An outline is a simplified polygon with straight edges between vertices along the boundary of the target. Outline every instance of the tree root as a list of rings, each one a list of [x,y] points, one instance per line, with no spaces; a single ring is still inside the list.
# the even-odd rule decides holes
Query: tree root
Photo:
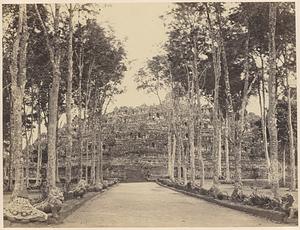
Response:
[[[53,188],[51,188],[48,195],[46,199],[40,203],[36,204],[34,207],[46,213],[50,213],[51,212],[53,217],[56,218],[58,217],[58,212],[61,210],[63,201],[64,201],[63,193],[61,192],[59,188],[55,187]]]
[[[5,218],[10,221],[15,222],[32,222],[36,221],[43,222],[47,220],[48,219],[48,215],[44,212],[39,210],[30,204],[29,200],[25,198],[20,197],[16,197],[9,203],[7,207],[4,208],[4,218]]]

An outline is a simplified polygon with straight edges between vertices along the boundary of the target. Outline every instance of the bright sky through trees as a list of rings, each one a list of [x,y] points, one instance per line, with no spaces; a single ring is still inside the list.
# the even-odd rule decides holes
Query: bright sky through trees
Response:
[[[137,85],[134,81],[134,76],[140,67],[144,65],[147,59],[163,51],[159,47],[166,41],[167,37],[166,31],[164,27],[163,22],[159,17],[167,12],[172,6],[172,4],[164,3],[120,3],[118,4],[111,4],[110,6],[103,9],[98,18],[99,23],[109,25],[114,30],[115,34],[120,40],[124,41],[124,46],[127,53],[128,61],[128,69],[123,80],[122,85],[127,91],[123,94],[119,95],[114,98],[114,103],[111,104],[110,109],[112,109],[116,106],[134,106],[144,104],[157,104],[158,100],[156,96],[150,94],[146,94],[145,91],[139,91],[136,89]],[[161,92],[162,97],[165,97],[165,92]]]
[[[128,59],[128,69],[122,82],[122,86],[126,89],[125,93],[115,96],[114,99],[109,108],[110,112],[116,106],[135,106],[143,104],[151,105],[154,104],[158,104],[158,100],[156,96],[152,94],[146,94],[145,91],[139,90],[136,89],[137,85],[134,81],[134,76],[137,72],[139,68],[145,64],[146,60],[162,52],[161,46],[167,39],[166,29],[163,20],[159,18],[170,10],[173,4],[169,3],[115,3],[103,8],[97,19],[102,26],[111,27],[117,37],[124,42],[124,46],[126,50]],[[249,111],[259,114],[259,109],[258,98],[250,97],[248,108]],[[161,98],[165,96],[166,92],[161,92]]]

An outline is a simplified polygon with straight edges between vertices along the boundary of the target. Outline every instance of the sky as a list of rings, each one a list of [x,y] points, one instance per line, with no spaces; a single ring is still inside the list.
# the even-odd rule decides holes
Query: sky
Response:
[[[134,80],[135,75],[139,69],[144,66],[146,61],[152,57],[162,52],[160,47],[167,39],[166,31],[163,24],[163,20],[158,17],[163,15],[172,7],[172,3],[115,3],[108,7],[103,9],[97,19],[100,24],[105,26],[109,25],[114,31],[117,38],[123,42],[127,54],[128,64],[122,84],[125,89],[125,93],[115,96],[112,104],[110,105],[109,110],[111,110],[116,106],[136,106],[144,104],[150,105],[154,104],[158,104],[158,98],[154,95],[148,94],[144,91],[136,89],[137,85]],[[161,96],[164,97],[166,92],[160,92]]]

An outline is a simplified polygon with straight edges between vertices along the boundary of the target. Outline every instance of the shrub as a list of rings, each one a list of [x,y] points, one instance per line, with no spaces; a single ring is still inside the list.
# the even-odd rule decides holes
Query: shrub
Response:
[[[209,189],[208,194],[208,195],[212,197],[217,198],[218,194],[222,192],[220,190],[217,186],[214,185]]]
[[[209,195],[209,191],[203,188],[199,188],[198,190],[199,194],[204,195]]]
[[[76,186],[72,192],[73,192],[73,196],[76,197],[81,197],[81,199],[86,192],[87,192],[88,186],[87,182],[86,181],[81,179]]]
[[[103,189],[107,188],[109,185],[108,181],[106,180],[104,180],[103,183]]]
[[[169,186],[173,187],[174,185],[174,183],[169,179],[164,178],[160,178],[159,180],[158,178],[158,181],[168,186]]]
[[[295,200],[294,201],[294,197],[290,194],[285,194],[285,195],[281,197],[282,204],[281,205],[282,209],[288,212],[291,207],[292,207]]]
[[[256,193],[258,192],[254,192],[246,199],[245,199],[243,203],[249,205],[257,206],[261,208],[269,209],[277,211],[284,211],[282,199],[278,199],[272,198],[268,196],[262,194]],[[289,198],[283,198],[283,200],[287,199],[291,199]],[[289,212],[286,208],[286,212],[288,213]]]
[[[247,196],[243,194],[243,193],[240,187],[238,186],[236,187],[235,187],[230,197],[231,200],[233,201],[240,202],[244,202],[245,199],[247,199]]]
[[[228,194],[225,192],[220,192],[217,194],[217,198],[220,200],[228,200],[229,198]]]

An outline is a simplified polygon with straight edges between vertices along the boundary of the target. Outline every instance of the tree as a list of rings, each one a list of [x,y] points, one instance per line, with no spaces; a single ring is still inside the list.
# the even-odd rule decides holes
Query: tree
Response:
[[[265,96],[265,83],[264,76],[264,62],[262,56],[263,55],[260,55],[261,63],[261,80],[259,83],[258,93],[259,95],[259,102],[261,115],[261,119],[263,138],[264,149],[265,155],[267,168],[268,174],[268,179],[270,183],[270,161],[268,147],[267,133],[266,124],[266,119]]]
[[[242,144],[241,139],[243,135],[245,122],[245,115],[246,107],[248,100],[248,98],[252,88],[252,86],[256,79],[256,77],[254,77],[252,81],[249,83],[250,59],[249,48],[249,44],[250,34],[249,27],[246,28],[248,28],[245,46],[245,54],[246,58],[245,65],[245,75],[244,86],[243,90],[242,103],[241,107],[239,111],[239,119],[237,128],[236,147],[236,181],[238,184],[242,184],[241,167],[241,153],[242,149],[241,142]]]
[[[102,140],[102,123],[104,118],[104,114],[113,95],[121,93],[123,91],[117,88],[126,69],[124,62],[125,53],[121,43],[117,41],[113,34],[109,34],[99,25],[92,19],[88,19],[85,25],[79,24],[74,32],[75,40],[74,48],[75,58],[80,67],[76,71],[79,77],[75,79],[74,90],[78,91],[78,97],[74,97],[74,103],[79,108],[80,118],[82,109],[84,113],[83,122],[80,126],[80,146],[83,146],[83,141],[82,134],[91,135],[92,145],[92,157],[91,178],[92,185],[97,185],[103,176],[101,169],[102,150],[97,147]],[[82,158],[82,153],[80,153],[80,158]],[[82,162],[80,167],[82,172]],[[88,131],[93,129],[93,132]]]
[[[174,171],[176,150],[178,143],[176,146],[176,140],[178,137],[176,130],[176,116],[175,112],[176,98],[174,90],[174,86],[172,69],[170,68],[170,64],[167,56],[162,55],[158,55],[147,61],[147,65],[139,70],[134,80],[138,83],[137,89],[146,90],[147,93],[152,93],[157,96],[160,106],[162,110],[166,110],[165,117],[168,124],[168,142],[167,146],[168,158],[168,175],[170,179],[174,181],[175,179]],[[166,107],[164,107],[159,92],[162,89],[166,88],[166,87],[170,86],[170,90],[171,98],[168,102]],[[174,135],[171,135],[173,131]]]
[[[213,65],[215,80],[214,87],[214,96],[213,119],[213,125],[214,129],[213,138],[214,138],[213,143],[213,172],[214,170],[213,177],[213,185],[216,186],[219,184],[218,165],[218,157],[219,149],[218,151],[219,143],[219,89],[219,85],[221,74],[221,50],[220,46],[219,37],[217,37],[216,33],[213,29],[212,23],[211,20],[210,9],[207,3],[206,5],[205,3],[207,16],[207,21],[209,26],[209,30],[210,36],[212,40],[212,45],[211,45],[213,61]]]
[[[294,135],[294,131],[292,119],[293,115],[292,108],[292,98],[290,82],[291,79],[294,79],[296,63],[295,62],[296,58],[295,33],[295,12],[293,4],[279,4],[279,23],[277,23],[276,28],[280,31],[278,37],[283,39],[277,39],[277,43],[280,43],[277,46],[277,51],[279,54],[277,58],[282,62],[282,76],[283,80],[282,83],[284,86],[284,93],[287,99],[288,109],[287,117],[288,129],[288,141],[290,160],[290,179],[291,177],[290,186],[290,190],[295,190],[296,186],[296,177],[295,156]],[[287,24],[291,25],[291,29],[286,27]],[[277,134],[280,135],[279,129]],[[285,144],[284,146],[284,154],[285,152]],[[280,136],[277,138],[280,139]],[[278,126],[278,120],[277,123]]]
[[[292,169],[296,167],[296,156],[291,156],[292,152],[293,151],[286,151],[292,147],[288,146],[290,145],[290,133],[293,133],[293,137],[297,136],[297,115],[295,99],[296,91],[295,93],[295,88],[290,87],[290,98],[291,96],[290,103],[291,108],[289,112],[288,91],[287,93],[288,89],[287,87],[285,94],[287,96],[277,102],[277,106],[276,111],[277,111],[277,115],[278,141],[284,152],[285,150],[286,159],[289,159],[289,176],[290,181],[288,181],[288,182],[292,182],[293,178]],[[289,184],[290,190],[292,184],[290,183]],[[290,128],[292,129],[292,132],[290,132]],[[291,119],[288,117],[291,116]],[[288,123],[291,121],[291,124]],[[292,127],[288,127],[291,125]]]
[[[72,164],[71,160],[72,150],[72,110],[72,99],[73,67],[73,14],[74,8],[72,4],[70,4],[68,8],[69,17],[68,18],[68,33],[69,37],[68,44],[68,72],[67,85],[66,102],[66,106],[67,128],[67,140],[68,138],[66,149],[66,176],[67,190],[69,190],[69,184],[71,183],[72,177]]]
[[[269,3],[270,6],[269,11],[269,78],[268,82],[269,96],[269,100],[268,123],[268,127],[270,138],[270,158],[271,166],[270,170],[271,176],[271,181],[272,191],[275,197],[278,197],[279,182],[278,167],[278,141],[276,123],[276,105],[277,101],[276,92],[276,54],[275,39],[276,17],[277,3]]]
[[[14,40],[10,66],[11,84],[12,115],[11,122],[11,150],[14,154],[15,166],[15,184],[12,196],[14,198],[22,195],[22,194],[26,188],[24,184],[24,176],[23,172],[24,164],[24,157],[22,151],[22,107],[24,92],[26,81],[26,62],[28,39],[29,37],[27,21],[27,10],[26,5],[23,4],[19,6],[18,27],[16,36]]]
[[[290,190],[294,191],[296,188],[296,177],[295,160],[295,156],[294,137],[292,123],[292,118],[291,99],[291,91],[289,83],[288,76],[287,77],[287,86],[288,94],[287,98],[288,102],[288,124],[289,142],[290,160],[290,175],[291,179],[290,186]]]
[[[15,173],[15,184],[11,200],[4,210],[4,217],[11,219],[24,220],[23,214],[20,216],[15,213],[26,211],[32,215],[25,218],[29,220],[33,219],[45,221],[47,219],[47,215],[35,209],[30,203],[28,197],[26,186],[24,183],[24,156],[22,150],[22,108],[26,79],[27,46],[29,37],[27,15],[27,5],[21,4],[16,8],[18,15],[13,15],[13,18],[17,18],[16,32],[13,41],[11,55],[10,71],[11,81],[11,85],[10,89],[12,102],[11,107],[12,111],[10,124],[11,126],[11,150],[14,155]],[[10,8],[10,5],[3,8]]]
[[[38,5],[35,5],[36,12],[43,29],[43,32],[45,37],[47,49],[49,53],[49,57],[52,68],[52,85],[50,89],[49,98],[49,111],[48,136],[48,161],[47,180],[49,188],[56,188],[56,145],[57,131],[58,99],[60,80],[61,76],[60,67],[61,56],[59,32],[59,17],[60,5],[55,3],[55,10],[53,16],[53,22],[54,20],[53,29],[53,40],[50,40],[49,31],[46,26],[46,25],[41,16]]]

